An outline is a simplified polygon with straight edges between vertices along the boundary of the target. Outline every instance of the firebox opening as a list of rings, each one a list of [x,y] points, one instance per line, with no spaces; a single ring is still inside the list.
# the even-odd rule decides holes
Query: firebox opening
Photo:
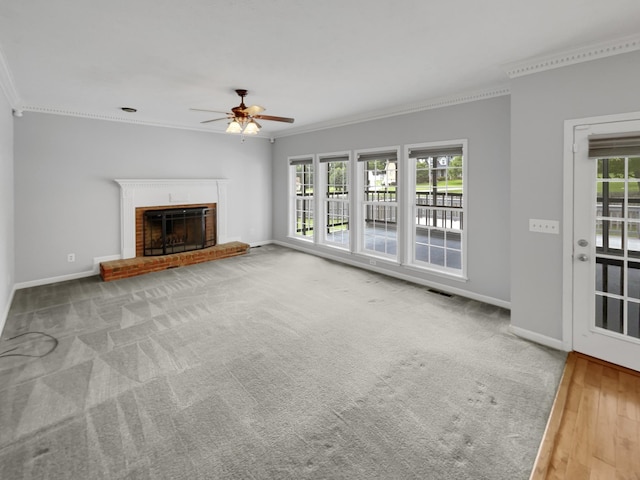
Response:
[[[148,210],[144,212],[143,231],[143,256],[149,256],[164,255],[202,249],[216,245],[215,230],[215,209],[207,207],[196,207],[192,208],[176,208],[160,210]]]

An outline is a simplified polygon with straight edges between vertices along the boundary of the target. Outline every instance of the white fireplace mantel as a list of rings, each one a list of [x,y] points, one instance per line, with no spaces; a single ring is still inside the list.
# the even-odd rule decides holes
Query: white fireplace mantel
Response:
[[[143,207],[205,203],[216,203],[217,229],[217,243],[227,243],[227,179],[115,179],[121,189],[121,254],[123,259],[136,257],[136,235],[135,214],[136,208]]]

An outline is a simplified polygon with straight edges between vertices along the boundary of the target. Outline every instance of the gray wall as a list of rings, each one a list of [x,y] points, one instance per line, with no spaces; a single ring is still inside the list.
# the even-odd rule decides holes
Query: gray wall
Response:
[[[0,93],[0,333],[4,324],[15,279],[14,258],[14,174],[13,124],[12,109],[2,93]]]
[[[94,258],[120,254],[120,187],[112,180],[120,178],[228,178],[228,237],[251,243],[259,243],[271,240],[271,145],[267,139],[247,138],[244,142],[237,136],[138,125],[54,115],[25,112],[24,117],[15,120],[15,193],[16,283],[29,282],[92,271]],[[67,263],[67,253],[76,253],[76,263]]]
[[[275,240],[290,245],[302,245],[287,237],[288,213],[288,175],[287,156],[320,153],[455,139],[468,139],[468,181],[466,187],[468,206],[466,229],[468,237],[468,272],[469,281],[465,283],[407,269],[397,265],[377,265],[380,269],[415,279],[439,284],[446,290],[448,286],[505,303],[510,299],[509,274],[510,270],[509,212],[510,101],[508,96],[430,110],[342,127],[276,139],[274,147],[274,182],[273,197],[274,215],[273,232]],[[329,254],[368,267],[369,259],[320,247],[312,247],[319,254]]]
[[[511,321],[514,326],[558,340],[562,339],[562,245],[565,228],[572,220],[563,218],[563,137],[565,120],[604,115],[640,111],[640,92],[638,86],[640,75],[640,52],[633,52],[513,79],[511,86],[511,159],[511,243],[512,247],[511,270]],[[545,235],[528,232],[528,218],[553,219],[561,221],[561,235]]]

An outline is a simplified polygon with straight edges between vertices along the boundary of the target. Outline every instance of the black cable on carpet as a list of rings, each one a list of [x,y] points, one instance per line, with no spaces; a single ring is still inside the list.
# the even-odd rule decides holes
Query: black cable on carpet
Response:
[[[0,353],[0,358],[16,356],[25,357],[41,358],[53,352],[57,348],[59,341],[53,336],[43,332],[36,331],[34,332],[28,332],[22,333],[8,339],[6,341],[10,341],[23,336],[28,335],[40,335],[46,338],[42,340],[47,342],[52,341],[52,346],[47,352],[40,354],[16,353],[12,353],[20,347],[18,346],[10,349]]]

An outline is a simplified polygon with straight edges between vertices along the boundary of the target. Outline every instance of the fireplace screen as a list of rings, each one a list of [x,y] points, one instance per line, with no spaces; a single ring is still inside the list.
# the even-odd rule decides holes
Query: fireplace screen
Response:
[[[143,233],[144,237],[144,256],[153,256],[190,251],[205,248],[216,245],[215,230],[216,221],[215,214],[215,209],[204,207],[183,208],[160,210],[144,211]]]

